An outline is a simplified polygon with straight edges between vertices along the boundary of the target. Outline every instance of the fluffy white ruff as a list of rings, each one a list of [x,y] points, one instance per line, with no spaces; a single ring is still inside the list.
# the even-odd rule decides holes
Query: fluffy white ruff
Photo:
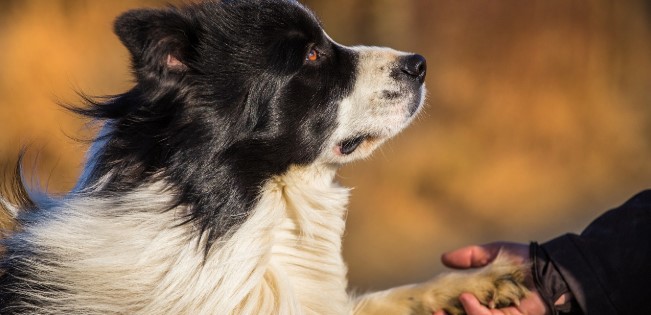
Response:
[[[172,192],[162,183],[146,186],[118,198],[95,198],[73,193],[44,213],[53,217],[30,230],[29,240],[52,264],[35,263],[41,272],[36,280],[39,284],[56,283],[67,290],[46,296],[36,291],[29,294],[55,303],[46,310],[33,305],[35,313],[48,314],[341,314],[348,314],[352,306],[346,291],[346,269],[341,256],[341,239],[344,229],[344,217],[349,191],[333,182],[335,169],[311,166],[304,168],[292,168],[285,174],[272,179],[264,185],[259,201],[247,220],[234,233],[219,240],[209,253],[205,253],[203,243],[191,225],[181,225],[187,210],[183,207],[167,210],[172,200]]]

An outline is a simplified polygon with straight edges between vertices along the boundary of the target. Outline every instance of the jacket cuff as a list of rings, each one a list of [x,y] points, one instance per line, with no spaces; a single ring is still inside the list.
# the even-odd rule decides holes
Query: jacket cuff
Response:
[[[551,260],[545,250],[536,242],[531,242],[530,247],[530,259],[532,266],[532,276],[535,287],[547,308],[553,315],[562,314],[569,314],[572,310],[572,301],[568,300],[561,305],[554,304],[561,296],[570,292],[569,288],[562,276]]]

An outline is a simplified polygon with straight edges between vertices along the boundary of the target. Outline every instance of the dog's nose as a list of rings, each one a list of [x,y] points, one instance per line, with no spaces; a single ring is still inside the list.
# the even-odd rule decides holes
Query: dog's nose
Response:
[[[426,59],[422,56],[418,54],[414,54],[407,56],[403,57],[401,68],[402,72],[412,77],[417,79],[420,83],[424,82],[426,74]]]

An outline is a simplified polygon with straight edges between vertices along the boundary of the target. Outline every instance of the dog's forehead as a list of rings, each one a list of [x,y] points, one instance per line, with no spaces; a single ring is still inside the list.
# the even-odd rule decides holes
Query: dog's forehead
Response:
[[[235,30],[241,31],[245,30],[279,34],[291,32],[295,33],[297,32],[308,33],[305,35],[316,35],[322,32],[321,23],[316,15],[310,10],[297,1],[283,0],[241,0],[239,1],[230,1],[222,3],[217,3],[217,7],[211,8],[218,12],[223,13],[223,16],[214,16],[215,19],[225,19],[222,22],[228,23],[231,28]],[[220,29],[223,29],[223,24],[219,23]]]
[[[200,35],[198,49],[202,51],[198,58],[206,62],[219,59],[221,63],[230,60],[243,66],[236,70],[241,73],[245,70],[251,72],[257,73],[261,71],[284,72],[297,70],[302,63],[305,54],[309,45],[320,45],[327,48],[330,41],[326,36],[320,22],[314,13],[296,1],[250,0],[242,1],[215,2],[205,5],[199,4],[200,12],[195,21]],[[202,68],[211,73],[218,68],[203,64]],[[234,67],[232,63],[225,67]],[[224,69],[224,65],[219,65],[220,69]]]
[[[277,26],[290,25],[296,21],[304,22],[309,21],[319,26],[320,22],[314,13],[309,9],[297,1],[281,0],[237,0],[235,1],[214,1],[199,3],[198,7],[204,8],[209,15],[216,14],[211,17],[216,18],[220,18],[219,14],[225,14],[227,17],[261,27],[265,24],[273,22]]]

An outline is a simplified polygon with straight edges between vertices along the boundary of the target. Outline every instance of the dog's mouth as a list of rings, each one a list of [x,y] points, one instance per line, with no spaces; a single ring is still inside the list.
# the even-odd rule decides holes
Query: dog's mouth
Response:
[[[359,147],[366,143],[372,142],[379,137],[368,134],[364,134],[366,135],[361,135],[349,138],[345,140],[338,143],[335,149],[337,154],[345,156],[349,155],[356,151]]]

